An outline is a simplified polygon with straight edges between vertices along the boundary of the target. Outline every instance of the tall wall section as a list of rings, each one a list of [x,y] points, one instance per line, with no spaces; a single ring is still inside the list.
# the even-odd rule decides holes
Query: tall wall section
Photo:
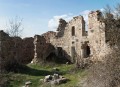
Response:
[[[95,60],[100,60],[101,57],[100,56],[104,55],[104,52],[103,52],[106,46],[105,39],[106,39],[105,34],[105,23],[100,20],[104,17],[102,17],[102,13],[99,11],[91,11],[88,16],[88,21],[89,19],[88,23],[89,21],[88,28],[88,36],[89,42],[91,53],[91,54]]]
[[[12,51],[13,47],[13,45],[11,44],[13,44],[12,40],[9,36],[8,34],[7,34],[2,31],[0,31],[0,73],[6,72],[4,71],[7,69],[5,69],[8,63],[8,62],[12,62],[12,61],[14,57],[14,52]]]
[[[23,55],[21,63],[26,64],[30,63],[34,57],[34,43],[33,45],[34,38],[30,37],[26,37],[28,38],[24,38],[22,41],[22,46],[23,44],[22,49]]]
[[[72,63],[73,61],[73,63],[78,60],[80,59],[74,59],[76,58],[80,58],[81,56],[81,45],[82,37],[86,35],[85,32],[85,22],[82,16],[76,16],[78,17],[74,17],[71,21],[66,24],[67,25],[61,28],[66,30],[64,30],[64,35],[61,37],[58,36],[52,39],[51,42],[54,46],[58,48],[59,47],[61,47],[67,55],[63,55],[65,56],[71,60]]]

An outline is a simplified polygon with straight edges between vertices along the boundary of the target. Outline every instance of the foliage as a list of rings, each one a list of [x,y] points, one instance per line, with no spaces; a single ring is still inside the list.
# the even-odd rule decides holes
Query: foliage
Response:
[[[82,87],[116,87],[120,86],[119,83],[120,85],[120,72],[119,74],[120,70],[120,52],[115,48],[109,55],[105,56],[104,60],[102,62],[98,62],[93,65],[88,71],[89,73],[86,81]]]
[[[93,65],[88,71],[89,73],[87,77],[87,78],[82,86],[83,87],[119,87],[120,85],[120,4],[118,4],[114,10],[117,12],[113,14],[112,10],[108,5],[105,9],[104,14],[104,18],[103,20],[105,24],[106,28],[105,27],[106,39],[106,43],[108,47],[111,50],[109,54],[105,56],[104,55],[103,61],[99,61],[94,64]]]

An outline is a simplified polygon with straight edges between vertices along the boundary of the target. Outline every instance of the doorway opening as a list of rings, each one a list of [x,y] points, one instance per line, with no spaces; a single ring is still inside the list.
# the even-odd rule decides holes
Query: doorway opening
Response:
[[[73,45],[71,48],[71,52],[72,62],[75,62],[75,53],[76,55],[75,47]]]
[[[85,58],[89,57],[91,53],[90,46],[89,47],[87,43],[86,43],[82,45],[81,53],[81,57],[84,58]]]
[[[86,57],[89,57],[90,55],[90,48],[87,44],[86,49]]]

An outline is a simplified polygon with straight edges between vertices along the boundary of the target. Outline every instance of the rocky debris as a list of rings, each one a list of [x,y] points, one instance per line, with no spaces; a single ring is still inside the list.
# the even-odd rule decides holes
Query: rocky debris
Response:
[[[44,82],[50,82],[48,81],[52,80],[52,76],[50,75],[46,75],[48,76],[45,76]]]
[[[59,79],[59,74],[54,74],[53,76],[53,80],[55,80]]]
[[[49,75],[45,76],[44,81],[44,83],[50,83],[52,85],[59,85],[67,82],[69,80],[64,77],[58,74],[52,74],[54,75]],[[41,80],[40,79],[40,81],[41,81]]]
[[[33,64],[33,61],[31,61],[31,64]]]
[[[66,62],[66,65],[69,65],[69,62]]]
[[[54,80],[49,83],[52,85],[58,85],[58,84],[57,80]]]
[[[63,83],[66,83],[67,81],[67,79],[62,77],[61,79],[60,77],[57,79],[55,79],[50,82],[52,86],[53,85],[59,85]]]
[[[33,83],[31,81],[27,81],[26,83],[25,81],[25,87],[31,87],[29,86]]]

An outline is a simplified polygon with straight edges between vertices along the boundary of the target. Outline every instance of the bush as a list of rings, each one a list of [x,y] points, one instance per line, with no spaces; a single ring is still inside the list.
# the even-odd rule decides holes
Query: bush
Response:
[[[81,87],[119,87],[120,85],[120,51],[117,49],[113,49],[113,51],[111,52],[112,53],[104,57],[104,61],[102,62],[98,62],[93,65],[88,71],[89,71],[89,74],[86,81],[85,80],[84,86]]]

